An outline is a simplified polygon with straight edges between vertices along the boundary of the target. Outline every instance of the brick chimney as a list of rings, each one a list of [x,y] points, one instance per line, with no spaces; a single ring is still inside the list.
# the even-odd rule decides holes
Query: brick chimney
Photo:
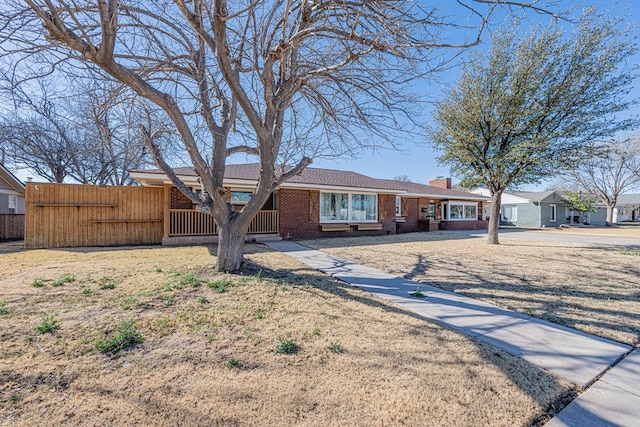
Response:
[[[439,177],[435,179],[430,180],[428,185],[431,186],[448,189],[451,189],[451,178]]]

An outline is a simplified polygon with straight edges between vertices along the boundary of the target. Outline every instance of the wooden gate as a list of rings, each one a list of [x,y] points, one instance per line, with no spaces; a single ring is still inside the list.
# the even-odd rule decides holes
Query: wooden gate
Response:
[[[47,248],[93,246],[146,245],[161,243],[163,235],[163,189],[148,187],[124,187],[42,183],[26,183],[25,244],[26,248]]]

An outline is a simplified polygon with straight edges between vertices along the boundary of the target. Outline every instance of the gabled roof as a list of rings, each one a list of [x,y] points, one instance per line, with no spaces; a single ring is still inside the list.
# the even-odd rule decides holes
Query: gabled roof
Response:
[[[354,172],[319,168],[308,168],[304,169],[301,174],[293,176],[280,186],[284,188],[316,188],[320,189],[343,188],[347,191],[360,189],[378,192],[418,197],[432,197],[453,199],[478,200],[486,200],[485,197],[466,192],[401,181],[378,179]],[[225,181],[229,181],[232,186],[235,182],[248,184],[257,182],[259,178],[259,163],[225,165]],[[156,185],[163,182],[167,179],[163,171],[159,169],[139,170],[130,171],[130,175],[137,181],[145,185]],[[174,168],[176,174],[186,180],[194,180],[198,177],[192,168]]]
[[[617,206],[626,205],[640,205],[640,194],[622,194],[618,196],[617,202]]]
[[[550,191],[535,192],[513,191],[506,191],[504,192],[520,197],[524,198],[532,202],[540,202],[545,200],[550,197],[551,197],[555,194],[557,194],[561,200],[567,199],[560,193],[555,190],[548,190]]]
[[[26,190],[25,184],[21,181],[2,164],[0,162],[0,180],[6,183],[9,187],[15,191],[20,194],[25,194]]]

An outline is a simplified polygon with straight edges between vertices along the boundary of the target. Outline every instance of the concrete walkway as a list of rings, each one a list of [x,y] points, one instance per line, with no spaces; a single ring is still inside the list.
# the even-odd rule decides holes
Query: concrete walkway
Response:
[[[318,250],[313,250],[293,242],[281,241],[265,244],[306,264],[352,285],[369,291],[425,318],[436,320],[455,330],[502,349],[533,364],[584,387],[591,385],[605,370],[619,362],[631,351],[632,347],[501,308],[470,298],[385,273],[378,270],[337,258]],[[553,422],[552,426],[640,426],[640,352],[636,350],[565,409]],[[417,289],[427,296],[423,299],[411,298],[409,294]]]

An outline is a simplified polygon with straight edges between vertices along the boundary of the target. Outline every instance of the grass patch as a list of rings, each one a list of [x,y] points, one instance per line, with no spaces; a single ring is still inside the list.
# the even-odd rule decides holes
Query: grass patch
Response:
[[[275,352],[279,354],[294,354],[298,352],[299,348],[297,344],[289,337],[278,337],[278,343],[275,348]]]
[[[219,293],[223,293],[227,291],[228,289],[234,285],[233,281],[225,277],[224,277],[211,282],[208,282],[207,285],[210,288],[215,290]]]
[[[622,248],[624,249],[620,249],[619,253],[623,254],[621,255],[634,256],[640,256],[640,249],[628,248]]]
[[[104,276],[100,279],[99,284],[99,288],[103,290],[115,289],[117,284],[116,280],[108,276]]]
[[[54,280],[51,284],[52,287],[58,287],[63,286],[63,285],[68,283],[72,283],[76,281],[75,276],[71,274],[65,274],[60,279]]]
[[[123,321],[114,335],[106,339],[97,341],[95,344],[96,349],[103,353],[116,353],[130,346],[144,342],[144,336],[138,332],[137,332],[131,321]]]
[[[7,315],[11,313],[11,310],[6,307],[6,302],[4,301],[0,301],[0,315]]]
[[[181,286],[190,286],[194,288],[200,287],[205,281],[204,279],[198,277],[194,274],[190,272],[183,275],[179,273],[176,274],[180,277],[179,284]]]
[[[41,279],[35,279],[31,284],[32,287],[39,288],[44,287],[45,285],[44,281]]]
[[[242,363],[237,359],[235,357],[231,356],[227,361],[226,363],[226,367],[232,369],[237,369],[242,367]]]
[[[50,314],[44,313],[41,318],[41,323],[37,325],[35,329],[37,333],[42,334],[48,333],[52,333],[59,329],[59,322],[54,316]]]
[[[408,293],[413,297],[423,299],[421,298],[426,298],[426,294],[425,294],[419,290],[419,289],[418,285],[415,290],[415,291]]]
[[[333,353],[342,353],[344,350],[343,346],[337,341],[333,341],[328,347],[328,350],[332,352]]]

